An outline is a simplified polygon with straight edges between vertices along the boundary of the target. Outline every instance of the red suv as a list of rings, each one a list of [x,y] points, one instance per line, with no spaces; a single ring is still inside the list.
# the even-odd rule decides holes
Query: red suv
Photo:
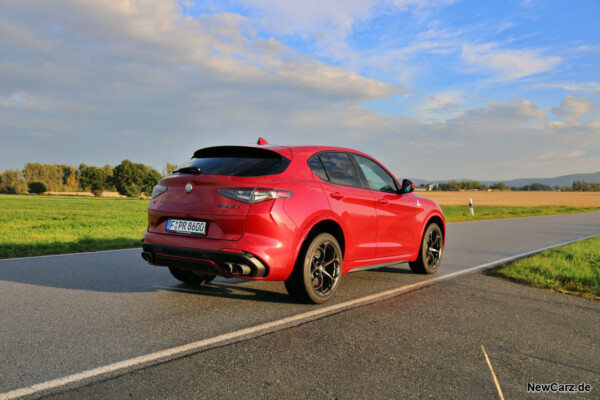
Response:
[[[327,301],[338,287],[342,275],[352,270],[375,268],[407,261],[414,273],[436,273],[441,261],[445,235],[444,216],[439,206],[431,200],[413,194],[414,184],[405,178],[401,186],[388,170],[366,154],[345,148],[317,146],[283,146],[269,145],[261,138],[257,146],[225,146],[205,148],[195,152],[193,157],[154,187],[148,212],[149,224],[143,239],[143,258],[151,264],[168,267],[174,277],[185,283],[197,285],[206,283],[218,276],[263,280],[284,281],[289,294],[300,301],[318,303]]]

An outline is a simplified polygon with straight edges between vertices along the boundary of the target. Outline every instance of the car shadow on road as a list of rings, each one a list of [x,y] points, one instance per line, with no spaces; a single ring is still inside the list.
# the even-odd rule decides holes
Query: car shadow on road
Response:
[[[296,303],[285,293],[280,292],[282,282],[255,282],[236,278],[227,280],[220,278],[202,287],[181,284],[171,276],[166,268],[149,266],[138,259],[139,255],[136,251],[118,253],[119,259],[115,262],[115,253],[76,254],[65,257],[56,257],[0,260],[0,283],[7,282],[50,288],[74,290],[89,292],[116,293],[148,293],[166,290],[206,296],[266,302],[287,303]],[[412,274],[411,269],[401,266],[391,266],[351,273],[353,279],[360,278],[368,280],[385,280],[386,276]],[[262,286],[259,290],[254,286]]]
[[[368,271],[377,272],[389,273],[400,274],[414,274],[410,269],[397,267],[382,267],[374,269],[363,271],[364,272]]]
[[[215,283],[211,283],[200,286],[195,286],[186,284],[182,284],[172,287],[159,287],[160,290],[181,293],[239,300],[244,300],[288,304],[296,304],[298,302],[291,298],[288,294],[238,285],[220,282]]]
[[[280,303],[293,303],[294,301],[286,294],[280,292],[253,288],[246,286],[250,281],[232,278],[230,282],[214,281],[207,285],[201,286],[182,284],[175,280],[165,268],[131,265],[111,264],[100,266],[94,265],[61,263],[53,266],[44,264],[32,265],[16,261],[10,262],[4,262],[0,264],[0,282],[9,282],[50,288],[109,293],[146,293],[162,291],[168,291],[216,297]],[[262,282],[261,285],[270,285]]]

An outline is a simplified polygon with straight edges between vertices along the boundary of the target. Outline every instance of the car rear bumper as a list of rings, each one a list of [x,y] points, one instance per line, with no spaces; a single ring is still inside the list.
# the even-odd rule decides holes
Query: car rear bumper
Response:
[[[260,278],[265,277],[269,274],[269,268],[257,257],[249,252],[239,251],[206,250],[202,249],[179,247],[154,243],[144,242],[142,245],[143,249],[142,258],[153,265],[168,266],[184,270],[190,270],[208,273],[212,275],[231,277]]]

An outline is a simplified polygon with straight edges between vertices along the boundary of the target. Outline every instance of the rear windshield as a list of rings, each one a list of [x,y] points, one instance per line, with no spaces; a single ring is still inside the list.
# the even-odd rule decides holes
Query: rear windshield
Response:
[[[178,167],[178,169],[193,167],[199,168],[202,174],[235,176],[240,177],[254,177],[272,175],[282,173],[290,163],[289,159],[275,152],[264,149],[247,147],[226,146],[222,147],[214,147],[197,150],[194,154],[193,158]]]

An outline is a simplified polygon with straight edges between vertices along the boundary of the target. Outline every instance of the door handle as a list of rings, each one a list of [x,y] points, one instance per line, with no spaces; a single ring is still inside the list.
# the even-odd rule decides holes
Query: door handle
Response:
[[[337,200],[344,198],[344,194],[343,196],[340,192],[334,192],[336,193],[331,193],[330,196],[335,199],[339,199]]]
[[[379,203],[384,205],[389,204],[389,201],[385,199],[379,199],[378,202]]]

